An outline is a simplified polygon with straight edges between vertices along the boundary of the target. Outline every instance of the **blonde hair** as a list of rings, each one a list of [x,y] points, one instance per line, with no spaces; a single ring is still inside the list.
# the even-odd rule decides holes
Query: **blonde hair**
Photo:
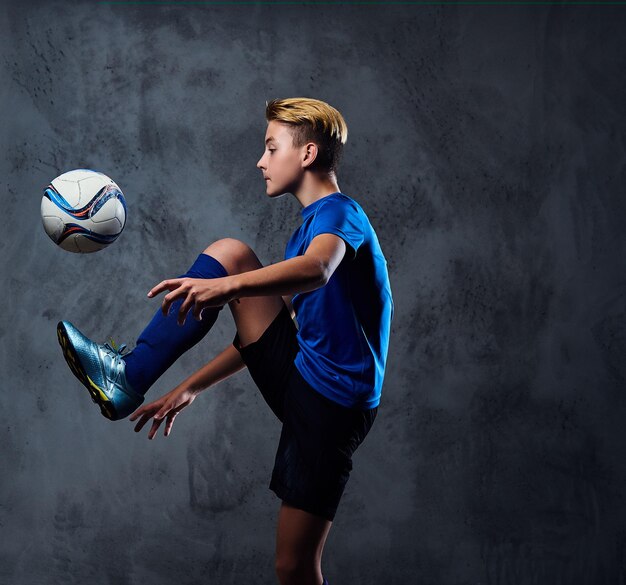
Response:
[[[318,147],[318,153],[315,160],[309,168],[326,172],[336,172],[342,154],[343,146],[347,140],[348,130],[346,122],[340,112],[327,103],[317,99],[302,97],[274,99],[266,103],[266,109],[265,114],[267,122],[276,121],[289,125],[292,136],[293,146],[297,148],[302,146],[308,142],[315,142]]]

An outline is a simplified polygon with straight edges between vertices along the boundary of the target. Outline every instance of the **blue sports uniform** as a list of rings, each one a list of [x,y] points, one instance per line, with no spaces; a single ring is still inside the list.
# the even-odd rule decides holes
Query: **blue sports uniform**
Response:
[[[394,308],[386,261],[375,232],[364,210],[354,199],[340,192],[334,192],[300,209],[304,221],[293,233],[286,246],[285,259],[303,255],[314,237],[323,233],[334,233],[346,242],[346,255],[325,286],[309,292],[294,294],[292,302],[299,328],[297,335],[299,349],[294,362],[303,378],[314,388],[329,399],[349,408],[369,409],[377,406],[380,402]]]

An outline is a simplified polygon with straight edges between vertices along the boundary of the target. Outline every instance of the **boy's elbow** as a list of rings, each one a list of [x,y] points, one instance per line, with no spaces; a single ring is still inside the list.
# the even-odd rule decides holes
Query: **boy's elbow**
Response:
[[[319,287],[324,286],[329,280],[332,273],[331,267],[328,262],[321,258],[316,258],[315,269],[315,275],[316,281]]]
[[[323,264],[320,268],[318,279],[320,284],[320,287],[326,285],[328,282],[332,273],[331,274],[330,268],[327,264]]]
[[[307,278],[318,288],[327,284],[336,268],[336,260],[334,263],[332,259],[324,256],[325,255],[312,254],[310,253],[303,256],[309,258],[308,276]]]

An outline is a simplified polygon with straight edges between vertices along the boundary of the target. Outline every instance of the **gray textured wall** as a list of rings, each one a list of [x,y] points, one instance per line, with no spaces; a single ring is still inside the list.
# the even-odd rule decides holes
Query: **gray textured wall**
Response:
[[[54,332],[58,319],[69,319],[94,340],[132,343],[161,302],[144,296],[155,283],[182,272],[211,241],[228,235],[253,245],[264,264],[281,260],[286,240],[299,222],[299,206],[291,196],[269,201],[256,163],[263,150],[265,99],[303,95],[324,99],[344,112],[350,133],[338,184],[367,210],[388,260],[396,309],[386,381],[377,423],[354,457],[355,467],[326,546],[323,569],[331,584],[615,584],[625,582],[625,270],[625,8],[532,6],[148,6],[4,1],[0,10],[1,123],[2,271],[0,450],[2,455],[0,581],[7,584],[272,583],[275,524],[279,501],[267,487],[280,429],[245,370],[204,393],[177,420],[170,438],[133,433],[134,423],[106,421],[64,363]],[[43,232],[38,211],[43,188],[57,174],[75,167],[99,168],[114,177],[127,197],[130,217],[122,237],[107,250],[83,257],[58,250]],[[154,400],[231,342],[235,327],[227,309],[204,341],[182,357],[147,395]]]

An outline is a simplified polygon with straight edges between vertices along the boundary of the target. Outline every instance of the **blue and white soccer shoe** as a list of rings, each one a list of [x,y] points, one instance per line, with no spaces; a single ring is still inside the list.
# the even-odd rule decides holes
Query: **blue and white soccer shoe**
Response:
[[[119,420],[129,415],[141,405],[145,397],[132,389],[125,376],[125,363],[122,357],[127,344],[122,344],[118,349],[111,338],[111,343],[97,344],[85,336],[74,326],[68,321],[60,321],[57,326],[57,334],[65,359],[73,373],[89,392],[93,401],[100,406],[102,415],[111,420]]]

